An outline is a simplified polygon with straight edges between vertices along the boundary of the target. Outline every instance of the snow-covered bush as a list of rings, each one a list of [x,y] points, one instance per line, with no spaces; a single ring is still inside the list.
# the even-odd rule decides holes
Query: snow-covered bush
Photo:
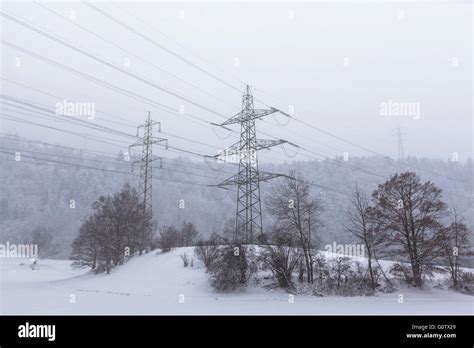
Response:
[[[474,274],[470,272],[459,271],[459,277],[456,287],[452,286],[458,291],[467,294],[474,295]]]
[[[323,281],[329,276],[329,266],[327,261],[325,257],[321,255],[317,255],[314,257],[314,261],[313,270],[315,274],[316,278],[316,284],[320,287],[324,286],[323,285]]]
[[[256,271],[256,263],[253,249],[251,247],[240,245],[234,245],[232,246],[223,246],[219,248],[218,256],[215,262],[212,262],[208,270],[210,277],[212,286],[219,291],[233,291],[241,289],[245,287],[252,274]]]
[[[294,289],[293,277],[293,273],[298,264],[300,263],[302,256],[298,249],[287,246],[281,245],[274,246],[270,245],[265,245],[258,259],[262,262],[262,267],[264,270],[269,269],[272,273],[278,286],[285,289],[292,290]]]
[[[315,273],[315,281],[312,290],[313,295],[322,296],[328,295],[347,296],[373,295],[374,292],[369,274],[368,269],[359,262],[355,262],[351,259],[347,257],[338,257],[334,259],[326,259],[323,255],[318,255],[315,259],[313,268]]]
[[[171,226],[165,226],[167,227],[163,227],[160,233],[159,238],[159,245],[163,252],[167,252],[171,250],[173,248],[178,246],[179,240],[180,239],[179,232],[175,227]]]
[[[185,251],[184,253],[180,255],[181,260],[183,261],[183,265],[184,267],[188,267],[191,261],[191,260],[189,256]]]
[[[194,249],[194,253],[197,259],[203,262],[206,268],[209,269],[213,262],[218,258],[219,254],[219,247],[211,241],[206,242],[202,241],[200,241],[196,247]]]

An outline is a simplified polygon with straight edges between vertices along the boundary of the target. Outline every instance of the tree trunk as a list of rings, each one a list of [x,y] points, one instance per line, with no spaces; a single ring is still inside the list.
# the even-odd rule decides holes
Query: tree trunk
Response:
[[[376,285],[375,278],[372,266],[372,254],[369,247],[367,247],[368,259],[368,267],[369,273],[371,280],[371,286],[374,291],[376,287]]]

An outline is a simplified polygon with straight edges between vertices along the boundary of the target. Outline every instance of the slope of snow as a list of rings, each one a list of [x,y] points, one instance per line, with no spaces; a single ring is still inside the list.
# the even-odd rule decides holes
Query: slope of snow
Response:
[[[0,313],[5,314],[160,314],[174,315],[189,314],[236,314],[337,315],[341,314],[352,315],[378,314],[383,315],[422,314],[474,314],[474,297],[454,292],[434,289],[424,290],[405,288],[391,294],[380,294],[370,297],[329,297],[295,296],[294,302],[290,303],[288,294],[280,290],[269,290],[258,287],[249,286],[245,292],[224,294],[214,292],[210,286],[203,266],[197,261],[194,267],[184,268],[179,255],[186,251],[192,256],[193,248],[179,248],[163,254],[154,251],[142,256],[133,258],[125,265],[116,269],[109,275],[104,274],[94,275],[85,270],[72,269],[69,261],[41,260],[36,270],[30,269],[30,260],[8,259],[0,259]],[[403,294],[403,303],[398,302],[399,294]]]

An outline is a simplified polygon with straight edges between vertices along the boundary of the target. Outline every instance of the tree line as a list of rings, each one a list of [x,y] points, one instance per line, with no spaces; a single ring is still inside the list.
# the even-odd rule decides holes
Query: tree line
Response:
[[[185,222],[179,228],[172,226],[161,227],[157,236],[145,234],[143,210],[135,190],[126,184],[122,191],[114,195],[100,198],[94,203],[92,214],[84,220],[73,246],[72,257],[77,265],[90,267],[98,272],[107,271],[125,262],[130,256],[159,247],[164,252],[180,246],[195,246],[195,256],[204,263],[213,285],[218,290],[233,290],[244,287],[258,269],[269,270],[278,287],[294,290],[297,283],[326,292],[337,293],[356,286],[369,294],[391,285],[391,277],[402,277],[410,284],[416,287],[422,287],[423,281],[441,266],[448,270],[452,286],[458,289],[466,286],[466,274],[460,269],[464,258],[472,255],[469,243],[469,229],[455,207],[448,207],[443,200],[442,191],[430,181],[422,182],[414,171],[394,174],[368,196],[356,186],[350,199],[348,212],[341,212],[341,216],[347,217],[346,232],[353,236],[354,241],[364,246],[366,263],[354,263],[346,257],[326,258],[319,252],[320,242],[318,236],[323,227],[320,216],[324,208],[323,200],[313,192],[310,184],[304,181],[284,178],[273,187],[271,198],[265,203],[274,219],[274,225],[263,235],[258,237],[258,245],[245,245],[240,237],[227,231],[203,241],[193,223]],[[383,260],[395,261],[389,271],[381,266]]]
[[[72,244],[72,253],[71,257],[75,266],[82,266],[89,267],[96,272],[105,272],[110,273],[113,268],[123,264],[132,256],[158,248],[167,251],[174,247],[191,245],[199,234],[194,225],[186,222],[178,229],[172,226],[162,228],[158,237],[154,236],[153,230],[148,227],[151,222],[139,198],[137,191],[126,184],[121,191],[113,195],[101,196],[92,206],[92,214],[85,218],[79,230],[79,234]]]
[[[469,242],[470,231],[455,207],[449,208],[443,200],[442,191],[430,181],[422,182],[414,171],[394,174],[369,195],[364,194],[356,185],[350,198],[345,230],[353,236],[354,240],[364,246],[366,265],[343,256],[327,258],[319,252],[320,243],[317,234],[323,227],[319,218],[321,212],[324,208],[322,200],[312,192],[310,184],[303,181],[286,178],[274,187],[268,206],[276,224],[260,240],[260,250],[255,257],[254,246],[243,245],[239,237],[232,240],[231,247],[219,248],[212,244],[198,246],[197,256],[204,261],[214,287],[219,290],[233,289],[247,285],[245,279],[250,279],[248,272],[256,268],[270,270],[277,286],[292,291],[296,290],[296,280],[318,293],[373,294],[376,290],[389,291],[394,287],[391,278],[403,278],[409,285],[422,288],[423,281],[437,271],[449,273],[451,287],[472,293],[474,280],[470,273],[462,271],[461,265],[472,253]],[[382,267],[381,260],[389,260],[392,264],[391,268]],[[211,259],[206,259],[201,255],[210,255]]]

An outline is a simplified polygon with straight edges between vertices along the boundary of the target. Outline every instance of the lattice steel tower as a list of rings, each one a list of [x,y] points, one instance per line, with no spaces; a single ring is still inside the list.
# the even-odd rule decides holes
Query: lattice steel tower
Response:
[[[403,139],[401,129],[399,126],[397,129],[397,135],[398,153],[398,160],[404,160],[405,157],[403,143]]]
[[[257,139],[255,121],[280,110],[274,108],[266,109],[255,109],[252,95],[248,84],[242,98],[242,110],[237,114],[221,124],[222,127],[237,123],[241,125],[240,140],[228,148],[222,153],[215,156],[220,159],[223,155],[227,158],[237,158],[239,165],[239,170],[237,174],[225,180],[217,186],[222,187],[233,185],[237,185],[237,202],[235,224],[235,240],[239,242],[253,243],[256,234],[263,234],[262,221],[262,212],[260,194],[260,182],[284,175],[259,171],[258,166],[258,158],[257,154],[258,150],[265,149],[288,142],[280,139],[272,140],[265,140]]]
[[[151,117],[151,113],[149,112],[144,124],[137,126],[137,137],[140,137],[140,129],[144,128],[143,136],[138,141],[128,147],[142,146],[142,155],[140,160],[132,162],[132,172],[134,169],[134,165],[139,162],[140,166],[139,191],[139,196],[143,206],[144,212],[144,220],[145,235],[152,236],[152,223],[153,219],[152,204],[152,162],[158,159],[162,159],[153,155],[153,144],[164,142],[166,142],[166,149],[168,145],[167,139],[154,137],[153,134],[153,126],[158,125],[158,132],[161,132],[161,122],[153,121]]]

